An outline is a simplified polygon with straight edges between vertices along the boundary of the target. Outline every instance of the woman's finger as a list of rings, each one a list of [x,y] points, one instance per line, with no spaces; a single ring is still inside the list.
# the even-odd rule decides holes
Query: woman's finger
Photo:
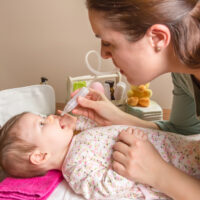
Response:
[[[95,120],[95,112],[92,110],[88,110],[88,118]]]
[[[73,114],[79,115],[82,115],[83,111],[84,109],[85,111],[85,108],[78,106],[71,111]]]
[[[81,89],[78,89],[74,91],[69,95],[72,97],[77,94],[80,90]]]
[[[94,101],[107,100],[106,96],[101,92],[93,89],[91,88],[89,88],[90,93],[87,95],[90,96]]]
[[[98,125],[105,126],[111,125],[111,122],[105,119],[100,116],[93,110],[86,108],[78,107],[76,108],[71,112],[76,115],[81,115],[89,118],[97,123]]]
[[[57,110],[56,112],[59,116],[62,112],[61,110]]]
[[[72,113],[76,115],[81,115],[91,119],[95,121],[95,114],[93,110],[86,108],[85,108],[78,106],[78,107],[72,110]]]
[[[85,108],[88,108],[96,110],[96,109],[98,106],[98,102],[96,101],[87,99],[83,97],[78,97],[78,102],[80,105],[81,106]]]

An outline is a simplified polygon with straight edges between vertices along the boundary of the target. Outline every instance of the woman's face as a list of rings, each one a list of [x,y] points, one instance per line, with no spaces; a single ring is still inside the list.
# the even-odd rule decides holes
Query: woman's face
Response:
[[[96,37],[101,39],[101,54],[104,59],[111,58],[116,67],[120,69],[121,73],[125,75],[129,83],[132,84],[137,85],[146,83],[150,81],[161,74],[166,73],[167,70],[163,64],[163,59],[161,55],[159,56],[158,54],[152,46],[150,42],[150,38],[146,34],[143,38],[138,41],[134,42],[127,40],[127,36],[120,32],[114,30],[110,28],[109,23],[103,17],[103,13],[92,10],[89,10],[89,17],[92,28],[94,33],[95,33]]]

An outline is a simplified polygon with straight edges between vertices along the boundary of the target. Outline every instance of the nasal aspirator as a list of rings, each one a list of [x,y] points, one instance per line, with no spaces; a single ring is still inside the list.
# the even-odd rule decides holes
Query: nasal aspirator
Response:
[[[77,99],[79,96],[84,97],[89,93],[89,89],[85,87],[81,88],[79,92],[71,99],[68,101],[63,111],[62,110],[61,116],[62,116],[67,113],[71,112],[78,104]]]

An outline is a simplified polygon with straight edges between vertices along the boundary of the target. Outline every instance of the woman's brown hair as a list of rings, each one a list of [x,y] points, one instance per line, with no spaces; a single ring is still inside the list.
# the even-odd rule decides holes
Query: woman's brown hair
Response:
[[[86,4],[89,10],[92,9],[98,11],[103,12],[106,20],[110,23],[112,28],[118,31],[122,32],[127,35],[130,41],[136,41],[143,37],[148,29],[155,24],[163,24],[167,26],[171,32],[171,36],[174,50],[179,59],[188,66],[192,68],[200,68],[200,0],[86,0]]]

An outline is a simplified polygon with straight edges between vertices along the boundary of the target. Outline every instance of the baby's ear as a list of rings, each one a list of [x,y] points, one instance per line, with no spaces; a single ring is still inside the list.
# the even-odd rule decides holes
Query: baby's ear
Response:
[[[38,151],[40,150],[37,150],[33,151],[29,157],[29,160],[32,164],[37,165],[43,164],[47,162],[50,157],[50,154],[49,153],[45,153]]]

